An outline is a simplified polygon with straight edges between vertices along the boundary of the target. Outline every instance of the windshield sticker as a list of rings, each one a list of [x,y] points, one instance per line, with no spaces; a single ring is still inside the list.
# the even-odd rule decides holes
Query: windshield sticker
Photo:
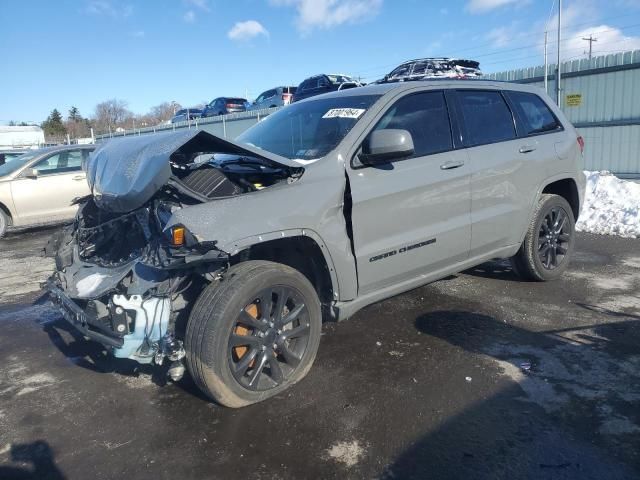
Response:
[[[365,111],[365,109],[351,108],[335,108],[331,109],[324,114],[322,118],[349,118],[356,119],[360,117]]]

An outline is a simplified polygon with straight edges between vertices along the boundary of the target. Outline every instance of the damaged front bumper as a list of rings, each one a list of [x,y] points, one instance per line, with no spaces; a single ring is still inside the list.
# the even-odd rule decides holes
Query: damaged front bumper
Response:
[[[173,360],[178,360],[184,356],[181,342],[175,340],[169,332],[169,325],[171,314],[171,302],[169,297],[152,297],[144,299],[141,295],[111,295],[105,309],[96,308],[94,300],[83,301],[82,306],[71,298],[50,279],[45,285],[53,302],[59,309],[66,320],[85,336],[110,348],[115,357],[132,359],[140,363],[162,363],[162,359],[166,356]],[[101,311],[101,315],[94,313]]]

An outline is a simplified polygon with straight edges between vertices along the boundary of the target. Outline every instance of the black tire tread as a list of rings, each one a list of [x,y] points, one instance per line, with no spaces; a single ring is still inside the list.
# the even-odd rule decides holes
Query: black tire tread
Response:
[[[220,279],[206,287],[197,300],[187,324],[185,339],[187,353],[186,358],[189,370],[197,386],[212,399],[225,406],[236,408],[260,401],[274,395],[274,391],[254,392],[251,399],[241,397],[225,384],[224,380],[209,365],[216,365],[211,356],[214,352],[209,347],[216,339],[222,329],[211,319],[216,317],[220,310],[225,308],[245,285],[247,279],[276,272],[295,277],[299,281],[307,284],[307,288],[315,293],[313,287],[304,275],[292,268],[282,264],[266,261],[246,261],[229,268]],[[304,377],[311,367],[315,354],[315,350],[309,360],[290,382],[277,388],[286,388]],[[318,316],[320,307],[318,299]],[[317,350],[317,344],[313,347]]]
[[[542,194],[531,217],[528,228],[521,246],[517,253],[510,260],[514,273],[524,280],[541,282],[551,280],[556,278],[564,272],[569,262],[565,262],[565,264],[558,267],[558,271],[551,275],[545,272],[541,271],[536,267],[535,256],[538,253],[534,251],[535,244],[534,239],[538,234],[538,224],[540,215],[542,210],[546,209],[550,202],[557,202],[563,207],[569,216],[575,227],[575,221],[573,217],[573,211],[566,199],[561,196],[553,194]]]

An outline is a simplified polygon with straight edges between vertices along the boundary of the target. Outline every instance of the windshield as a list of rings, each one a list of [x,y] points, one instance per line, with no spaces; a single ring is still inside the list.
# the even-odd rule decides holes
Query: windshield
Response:
[[[29,152],[14,158],[7,159],[7,163],[0,165],[0,177],[8,175],[13,173],[21,168],[27,164],[31,160],[42,153],[41,151],[36,151],[32,152]]]
[[[336,147],[368,109],[381,96],[377,95],[353,95],[314,100],[292,104],[270,115],[237,138],[238,142],[250,145],[290,159],[313,160],[324,156]]]

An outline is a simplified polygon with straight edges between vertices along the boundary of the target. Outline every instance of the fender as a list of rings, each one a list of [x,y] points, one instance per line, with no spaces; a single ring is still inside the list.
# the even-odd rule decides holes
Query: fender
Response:
[[[535,208],[541,196],[544,189],[550,184],[560,180],[573,180],[577,185],[579,200],[579,208],[581,208],[584,200],[585,180],[580,181],[580,179],[575,177],[575,172],[571,172],[567,171],[553,175],[544,179],[539,185],[528,212],[528,218],[531,219]],[[526,234],[526,230],[520,235],[520,243],[523,241]],[[584,177],[582,172],[579,173]]]

